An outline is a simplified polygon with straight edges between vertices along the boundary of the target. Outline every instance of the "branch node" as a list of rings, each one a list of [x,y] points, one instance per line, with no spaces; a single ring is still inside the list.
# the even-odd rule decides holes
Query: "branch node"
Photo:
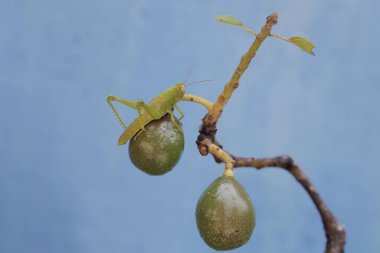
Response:
[[[200,145],[198,148],[200,153],[202,156],[206,156],[208,153],[208,147],[205,145]]]
[[[279,163],[283,166],[280,166],[287,170],[291,170],[294,164],[294,162],[292,158],[290,156],[284,155],[285,156],[280,156],[279,158],[280,162]]]

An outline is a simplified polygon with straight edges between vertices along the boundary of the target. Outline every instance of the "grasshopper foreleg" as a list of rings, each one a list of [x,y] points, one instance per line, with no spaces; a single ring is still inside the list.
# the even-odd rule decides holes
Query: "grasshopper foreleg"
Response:
[[[175,107],[180,114],[182,116],[178,119],[181,120],[184,116],[184,112],[179,108],[177,104],[175,104],[174,107],[174,109]]]
[[[167,112],[170,116],[172,124],[173,123],[176,128],[182,132],[183,132],[182,128],[180,127],[175,119],[173,111],[169,110]]]

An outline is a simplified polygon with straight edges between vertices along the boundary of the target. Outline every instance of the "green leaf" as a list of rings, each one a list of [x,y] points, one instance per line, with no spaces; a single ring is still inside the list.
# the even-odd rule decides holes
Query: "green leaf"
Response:
[[[216,20],[219,22],[235,26],[239,27],[244,28],[244,26],[239,20],[232,16],[226,15],[219,15],[221,16],[217,16]]]
[[[314,44],[312,42],[305,38],[299,36],[295,36],[288,39],[286,40],[291,43],[292,43],[297,46],[304,51],[312,55],[314,55],[313,48],[315,48]]]
[[[217,16],[216,21],[230,25],[238,27],[246,31],[251,33],[256,36],[257,36],[257,33],[254,31],[244,26],[239,20],[232,16],[226,15],[219,15],[221,16]]]

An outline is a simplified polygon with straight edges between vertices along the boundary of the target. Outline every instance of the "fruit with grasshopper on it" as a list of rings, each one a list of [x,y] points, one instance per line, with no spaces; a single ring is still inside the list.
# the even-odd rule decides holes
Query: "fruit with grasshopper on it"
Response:
[[[118,145],[123,145],[130,141],[129,152],[132,163],[141,170],[151,175],[161,175],[171,170],[179,160],[182,154],[184,147],[184,137],[180,121],[184,115],[182,111],[176,104],[183,98],[185,91],[185,84],[179,83],[159,94],[147,104],[140,100],[135,102],[112,96],[107,96],[107,101],[122,126],[124,130],[118,141]],[[112,103],[114,101],[130,107],[137,110],[139,116],[127,127],[122,120]],[[173,108],[177,109],[181,116],[178,121],[174,115]]]

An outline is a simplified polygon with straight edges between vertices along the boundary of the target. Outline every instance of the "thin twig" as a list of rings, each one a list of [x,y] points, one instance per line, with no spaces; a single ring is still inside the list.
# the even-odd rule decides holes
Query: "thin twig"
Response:
[[[232,158],[230,154],[217,145],[213,144],[210,140],[207,139],[203,140],[201,145],[202,147],[202,151],[200,151],[202,155],[206,155],[210,152],[219,163],[224,162],[225,164],[224,176],[233,176],[234,174],[234,170],[233,172],[235,162]]]
[[[264,40],[268,37],[273,26],[277,23],[278,17],[277,13],[274,13],[267,17],[266,24],[262,28],[259,34],[257,35],[255,40],[246,54],[243,55],[239,64],[231,78],[229,82],[225,86],[223,92],[219,96],[216,103],[214,105],[211,110],[206,116],[204,122],[208,126],[215,125],[222,113],[224,107],[232,95],[233,92],[239,85],[240,78],[248,67],[252,59],[256,54],[257,51]]]
[[[202,98],[202,97],[191,94],[184,94],[183,98],[181,99],[184,101],[195,102],[201,104],[206,107],[207,110],[210,111],[213,105],[214,104],[206,99]]]

